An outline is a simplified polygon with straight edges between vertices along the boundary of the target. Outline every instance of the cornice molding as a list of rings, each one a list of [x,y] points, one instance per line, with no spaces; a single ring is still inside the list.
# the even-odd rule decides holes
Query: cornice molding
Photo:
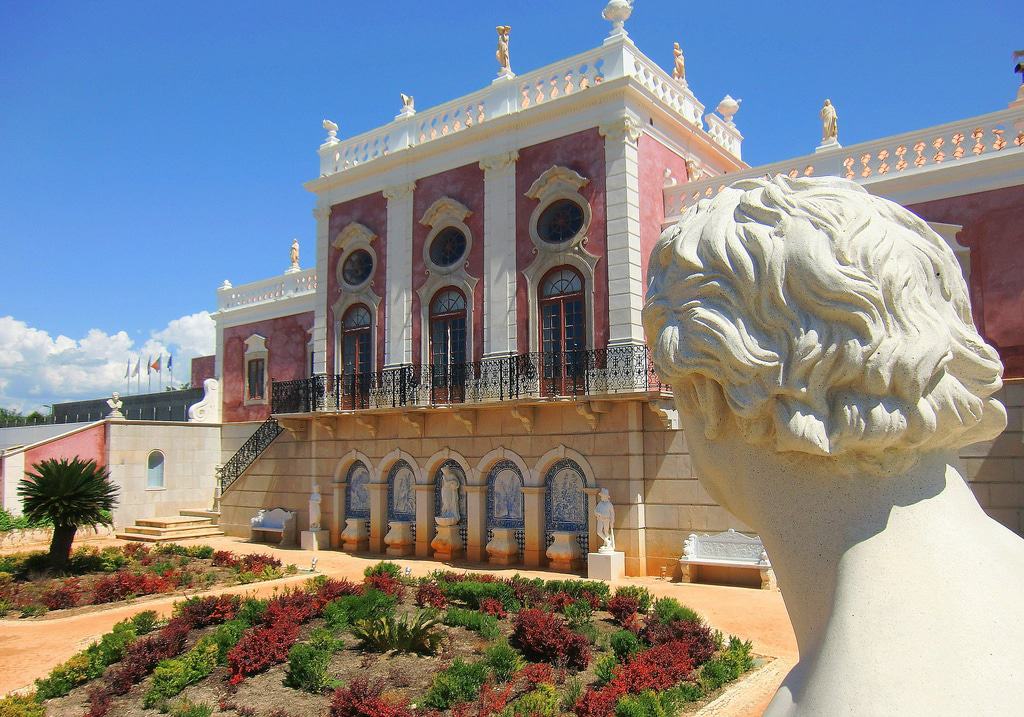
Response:
[[[630,115],[623,115],[600,125],[598,129],[600,134],[610,141],[624,141],[635,145],[643,132],[638,122]]]
[[[386,200],[390,201],[395,200],[401,200],[411,195],[416,186],[416,181],[411,181],[404,183],[390,186],[383,189],[382,193]]]
[[[483,158],[479,162],[479,167],[486,172],[502,171],[507,169],[518,160],[519,154],[517,150],[513,150]]]

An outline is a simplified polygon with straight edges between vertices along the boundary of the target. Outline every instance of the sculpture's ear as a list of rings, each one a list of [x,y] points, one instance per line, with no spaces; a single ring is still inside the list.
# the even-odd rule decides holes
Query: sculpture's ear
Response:
[[[704,420],[704,434],[707,439],[713,440],[719,437],[721,427],[725,419],[727,408],[721,386],[715,381],[699,374],[695,374],[692,378],[692,383],[695,399]]]

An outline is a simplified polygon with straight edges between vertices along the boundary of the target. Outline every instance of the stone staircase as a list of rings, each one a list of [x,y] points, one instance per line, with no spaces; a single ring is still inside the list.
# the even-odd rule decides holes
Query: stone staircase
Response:
[[[223,535],[217,524],[220,516],[219,512],[199,510],[182,510],[178,516],[158,517],[138,519],[134,525],[117,533],[116,537],[123,540],[154,543],[165,542],[172,542],[185,539],[209,537]]]

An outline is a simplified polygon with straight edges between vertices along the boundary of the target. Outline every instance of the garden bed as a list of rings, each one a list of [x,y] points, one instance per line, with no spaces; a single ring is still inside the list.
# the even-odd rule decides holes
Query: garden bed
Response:
[[[137,598],[203,590],[219,586],[250,583],[279,578],[296,572],[294,565],[284,566],[275,557],[260,554],[240,555],[203,545],[186,547],[171,543],[152,547],[137,543],[130,543],[123,546],[99,548],[86,545],[75,550],[63,575],[54,577],[47,568],[47,552],[20,553],[0,556],[0,617],[16,617],[65,616],[99,609]]]
[[[363,584],[316,577],[299,589],[284,591],[267,600],[234,596],[197,597],[178,604],[170,621],[158,625],[152,612],[119,624],[101,640],[36,682],[36,694],[0,700],[0,713],[7,717],[77,716],[90,717],[138,717],[168,713],[176,717],[238,716],[243,717],[520,717],[568,715],[579,717],[651,717],[692,712],[754,666],[750,643],[721,636],[692,611],[671,599],[654,600],[643,587],[621,587],[611,596],[605,583],[578,580],[496,579],[489,575],[439,572],[418,581],[401,579],[396,564],[382,563],[370,568]]]

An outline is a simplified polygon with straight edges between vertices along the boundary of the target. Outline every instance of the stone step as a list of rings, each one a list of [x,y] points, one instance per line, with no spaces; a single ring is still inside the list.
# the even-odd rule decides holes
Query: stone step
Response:
[[[219,521],[221,514],[219,511],[205,510],[181,510],[180,513],[181,516],[189,517],[206,518],[210,520],[213,525],[217,525]]]
[[[115,535],[118,539],[130,541],[155,543],[164,542],[174,542],[178,540],[225,535],[223,531],[216,527],[185,529],[170,533],[154,534],[137,532],[136,527],[132,527]]]
[[[178,533],[193,530],[203,530],[216,527],[211,524],[207,521],[202,524],[193,525],[162,527],[156,527],[137,523],[129,528],[133,532],[152,535],[164,535]]]
[[[136,526],[146,526],[156,528],[178,528],[201,527],[209,526],[212,522],[208,517],[180,516],[157,517],[140,519],[136,520]]]

